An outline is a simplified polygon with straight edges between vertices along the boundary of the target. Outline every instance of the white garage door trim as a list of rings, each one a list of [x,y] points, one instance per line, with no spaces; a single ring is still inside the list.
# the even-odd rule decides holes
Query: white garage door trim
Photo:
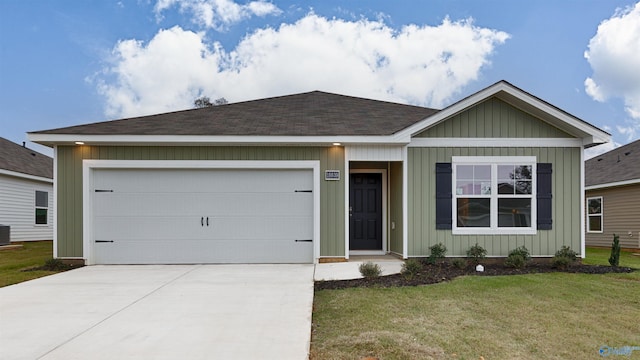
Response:
[[[320,251],[320,164],[318,160],[308,161],[234,161],[224,160],[220,161],[198,160],[83,160],[83,257],[87,265],[95,264],[93,229],[93,199],[91,195],[94,179],[94,169],[309,169],[313,171],[313,254],[314,263],[318,262]]]

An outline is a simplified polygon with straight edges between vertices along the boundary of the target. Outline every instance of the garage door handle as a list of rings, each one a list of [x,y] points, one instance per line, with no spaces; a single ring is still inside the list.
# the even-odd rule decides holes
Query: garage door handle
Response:
[[[310,190],[296,190],[293,192],[300,193],[311,193],[314,191]]]
[[[95,243],[112,243],[115,241],[111,240],[95,240]]]
[[[201,226],[204,226],[204,217],[201,217]]]
[[[207,217],[206,220],[206,225],[209,226],[209,217]]]
[[[299,240],[301,239],[296,239],[295,242],[311,242],[314,240],[310,239],[305,239]]]

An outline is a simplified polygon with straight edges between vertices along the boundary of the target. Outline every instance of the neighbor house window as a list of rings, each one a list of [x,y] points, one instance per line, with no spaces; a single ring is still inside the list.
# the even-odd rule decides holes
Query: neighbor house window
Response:
[[[48,192],[44,191],[35,191],[35,225],[48,225]]]
[[[602,197],[592,197],[587,199],[588,228],[587,227],[588,232],[603,233],[603,221]]]
[[[495,233],[534,234],[536,230],[536,197],[535,176],[536,168],[535,157],[456,157],[452,157],[453,205],[453,234],[486,234]]]

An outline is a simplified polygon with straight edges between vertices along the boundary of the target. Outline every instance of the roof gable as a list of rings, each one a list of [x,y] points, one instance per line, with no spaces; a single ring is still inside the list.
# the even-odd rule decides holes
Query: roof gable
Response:
[[[415,124],[400,132],[395,136],[414,136],[472,107],[491,98],[497,98],[530,115],[576,138],[581,138],[585,148],[610,141],[610,134],[520,89],[505,81],[500,81],[447,107],[439,112],[420,122]]]
[[[27,148],[14,143],[4,138],[0,137],[0,170],[29,175],[39,177],[53,179],[53,159],[47,156]]]
[[[573,136],[503,101],[497,97],[492,97],[452,116],[446,120],[438,123],[422,132],[415,135],[415,137],[427,137],[486,138],[572,138]]]
[[[591,186],[605,184],[615,183],[632,180],[640,180],[640,139],[633,142],[610,151],[590,159],[585,162],[585,186]]]

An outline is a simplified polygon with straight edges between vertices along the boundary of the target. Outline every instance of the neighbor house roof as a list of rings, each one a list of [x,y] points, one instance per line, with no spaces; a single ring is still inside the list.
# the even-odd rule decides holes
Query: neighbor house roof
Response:
[[[358,136],[369,136],[390,135],[439,111],[434,109],[313,91],[305,93],[182,111],[126,119],[96,123],[35,132],[35,134],[123,135],[206,135],[229,136],[331,136],[335,135]]]
[[[597,185],[604,185],[611,186],[622,185],[634,182],[640,182],[640,139],[615,149],[590,159],[585,162],[585,187],[605,187]]]
[[[11,175],[18,175],[23,174],[42,178],[53,179],[53,159],[47,156],[25,147],[12,142],[4,138],[0,137],[0,173],[7,173]]]

